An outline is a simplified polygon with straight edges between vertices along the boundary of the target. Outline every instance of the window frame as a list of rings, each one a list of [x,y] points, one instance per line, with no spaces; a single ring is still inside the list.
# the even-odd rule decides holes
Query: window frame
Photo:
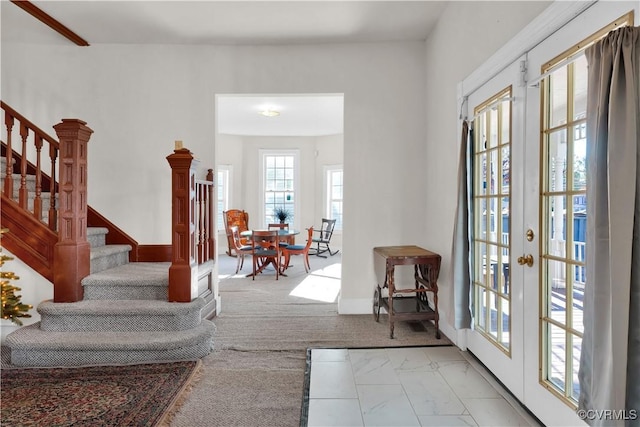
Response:
[[[216,196],[216,209],[219,209],[216,213],[216,221],[218,229],[218,234],[226,234],[224,222],[223,212],[228,210],[231,205],[231,194],[233,170],[233,165],[218,165],[215,176]],[[222,173],[227,176],[223,181],[223,186],[220,185],[220,180],[218,174]],[[221,200],[220,196],[220,191],[223,190],[223,196]],[[219,208],[219,203],[222,199],[222,209]]]
[[[266,188],[266,174],[267,168],[266,166],[267,158],[273,156],[293,156],[294,160],[293,171],[294,169],[294,183],[293,187],[294,201],[293,223],[288,223],[295,229],[299,221],[300,211],[300,162],[300,149],[260,149],[259,152],[260,165],[259,169],[259,207],[260,211],[258,216],[260,223],[265,227],[269,226],[266,218],[265,211],[266,202],[265,198]]]
[[[342,172],[342,183],[343,191],[342,198],[338,200],[342,203],[341,214],[340,212],[341,217],[339,221],[337,221],[333,232],[341,233],[343,229],[344,211],[344,168],[342,164],[338,164],[334,165],[325,165],[323,168],[323,207],[324,217],[330,219],[334,219],[331,210],[332,200],[333,202],[331,189],[332,183],[331,174],[334,172]]]

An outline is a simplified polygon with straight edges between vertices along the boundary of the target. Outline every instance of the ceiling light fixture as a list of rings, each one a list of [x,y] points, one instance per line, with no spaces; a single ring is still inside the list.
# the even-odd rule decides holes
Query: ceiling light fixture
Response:
[[[275,117],[280,115],[280,112],[276,110],[270,109],[266,109],[258,112],[260,114],[266,117]]]

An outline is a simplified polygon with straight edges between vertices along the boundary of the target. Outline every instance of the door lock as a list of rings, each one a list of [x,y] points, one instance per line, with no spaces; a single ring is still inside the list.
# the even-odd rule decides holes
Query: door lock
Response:
[[[530,242],[534,240],[535,234],[534,236],[534,231],[532,229],[528,229],[526,233],[526,240]]]
[[[534,263],[533,255],[529,254],[518,257],[517,261],[519,265],[527,265],[528,267],[532,267]]]

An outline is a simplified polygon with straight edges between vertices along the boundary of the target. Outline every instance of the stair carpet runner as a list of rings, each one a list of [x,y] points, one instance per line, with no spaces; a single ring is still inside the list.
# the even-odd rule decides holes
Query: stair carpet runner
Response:
[[[188,303],[167,303],[169,263],[128,263],[130,245],[105,245],[107,228],[96,227],[87,229],[88,238],[91,248],[91,261],[90,274],[82,282],[84,297],[82,301],[70,303],[41,302],[37,308],[42,320],[31,325],[25,326],[7,335],[3,345],[10,350],[10,362],[12,366],[29,367],[108,365],[196,360],[212,352],[215,326],[211,321],[202,318],[201,311],[210,302],[199,297]]]

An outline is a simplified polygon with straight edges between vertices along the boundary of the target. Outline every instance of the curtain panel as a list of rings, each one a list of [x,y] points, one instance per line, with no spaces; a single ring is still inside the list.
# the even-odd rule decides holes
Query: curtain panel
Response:
[[[610,33],[585,51],[588,64],[587,125],[587,168],[588,172],[587,201],[587,280],[584,299],[584,331],[580,361],[579,377],[581,389],[579,403],[580,409],[624,411],[627,420],[598,417],[587,421],[592,425],[638,425],[639,420],[632,420],[633,409],[640,418],[640,343],[640,197],[640,143],[640,106],[640,27],[623,27]]]
[[[471,328],[471,294],[472,250],[470,246],[473,222],[472,197],[472,179],[473,175],[472,164],[473,130],[465,119],[462,125],[462,131],[458,173],[458,197],[454,229],[454,239],[452,249],[452,260],[454,292],[454,325],[456,329]]]

